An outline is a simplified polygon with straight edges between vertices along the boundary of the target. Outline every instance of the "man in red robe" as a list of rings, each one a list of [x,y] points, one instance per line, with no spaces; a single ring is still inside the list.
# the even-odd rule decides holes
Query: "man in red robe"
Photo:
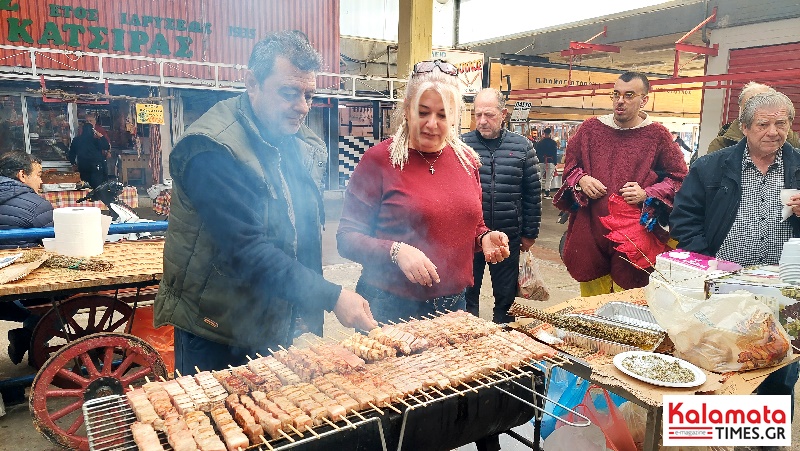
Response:
[[[642,109],[648,102],[649,82],[643,74],[627,71],[616,80],[612,96],[614,113],[589,119],[584,122],[569,142],[566,155],[564,173],[564,185],[553,201],[559,209],[571,212],[562,259],[572,277],[580,283],[582,296],[588,296],[645,286],[648,281],[648,272],[631,264],[626,256],[615,249],[618,244],[605,237],[610,231],[601,223],[600,218],[608,215],[608,196],[613,193],[621,195],[627,204],[641,207],[650,198],[657,200],[664,208],[671,209],[673,198],[688,170],[680,150],[665,127],[651,120]]]

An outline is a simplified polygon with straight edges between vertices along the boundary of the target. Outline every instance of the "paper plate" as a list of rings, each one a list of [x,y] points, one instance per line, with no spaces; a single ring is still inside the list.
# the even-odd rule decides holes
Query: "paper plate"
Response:
[[[628,351],[615,356],[613,360],[614,365],[622,372],[634,378],[650,384],[667,387],[694,387],[702,385],[706,380],[706,375],[702,370],[689,362],[672,356],[657,353],[641,351]],[[691,371],[696,378],[690,382],[668,382],[650,378],[636,373],[625,367],[622,363],[626,358],[631,357],[637,359],[645,356],[655,356],[662,359],[667,363],[678,362],[680,366]]]

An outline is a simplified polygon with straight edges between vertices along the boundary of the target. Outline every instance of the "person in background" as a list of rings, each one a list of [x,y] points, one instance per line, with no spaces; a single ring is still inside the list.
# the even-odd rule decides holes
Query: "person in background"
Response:
[[[120,156],[117,151],[112,151],[109,146],[109,149],[104,151],[104,157],[106,161],[106,170],[107,176],[111,176],[121,179],[121,161],[119,160]],[[111,138],[108,131],[101,125],[97,123],[97,113],[88,113],[85,117],[86,122],[92,125],[94,130],[102,135],[111,145]]]
[[[20,151],[11,151],[0,156],[0,230],[8,229],[49,227],[53,226],[53,205],[37,193],[41,187],[42,164],[39,158]],[[8,351],[11,360],[15,365],[21,362],[30,345],[33,330],[39,318],[28,310],[24,304],[16,302],[0,302],[0,319],[22,323],[22,327],[9,330],[8,335],[9,344]],[[9,242],[0,243],[1,249],[30,247],[41,245],[41,240]]]
[[[707,153],[711,153],[734,145],[741,141],[744,137],[738,117],[733,122],[723,125],[717,136],[709,145]],[[745,103],[753,96],[765,92],[776,92],[772,87],[752,81],[743,86],[742,90],[739,95],[738,101],[739,111],[743,109]],[[794,148],[800,148],[800,137],[790,129],[788,130],[786,139]]]
[[[639,207],[650,198],[656,199],[668,209],[688,169],[682,155],[665,126],[651,120],[642,109],[648,101],[649,83],[645,75],[634,72],[626,72],[617,79],[610,97],[613,101],[614,113],[585,120],[567,145],[563,185],[553,202],[558,209],[571,212],[564,246],[563,260],[571,276],[580,283],[582,297],[645,286],[648,282],[649,274],[628,262],[626,256],[615,249],[616,244],[604,236],[609,232],[599,219],[608,215],[608,195],[618,192],[627,204]]]
[[[679,248],[734,262],[743,266],[778,264],[784,242],[794,237],[800,237],[800,195],[792,196],[789,203],[794,214],[786,221],[782,221],[780,191],[785,188],[800,189],[800,151],[787,142],[787,136],[796,113],[790,98],[770,89],[749,97],[743,105],[736,123],[741,125],[742,139],[735,145],[699,158],[692,166],[675,198],[674,208],[670,217],[670,233],[678,242]],[[758,388],[756,392],[763,395],[794,395],[794,388],[800,369],[796,362],[771,373]]]
[[[247,363],[247,356],[290,345],[298,308],[332,310],[343,325],[368,330],[377,326],[363,297],[322,278],[321,228],[324,208],[321,189],[329,154],[318,138],[304,125],[316,88],[316,75],[323,59],[307,40],[293,31],[272,33],[254,45],[249,61],[244,94],[220,102],[190,125],[170,154],[170,174],[173,180],[170,217],[164,250],[164,272],[154,304],[154,325],[174,325],[176,370],[190,374],[197,368],[208,370]]]
[[[509,238],[510,256],[502,262],[489,265],[494,298],[493,321],[503,324],[514,320],[507,312],[516,297],[519,272],[519,251],[528,251],[538,236],[541,217],[540,182],[536,156],[531,142],[524,137],[501,127],[508,112],[503,94],[496,89],[486,88],[478,93],[474,100],[476,130],[462,135],[461,139],[479,154],[482,164],[479,170],[482,190],[483,218],[488,227],[505,233]],[[479,317],[479,298],[486,262],[482,252],[474,253],[473,264],[473,284],[466,292],[467,311]]]
[[[682,152],[684,156],[684,160],[689,163],[693,153],[689,146],[683,141],[678,132],[672,130],[671,134],[674,142],[678,145]]]
[[[478,155],[455,134],[462,101],[458,86],[457,69],[451,64],[437,60],[416,63],[407,86],[398,129],[392,137],[367,150],[351,176],[345,196],[342,215],[337,233],[338,250],[342,256],[362,264],[363,270],[355,290],[368,299],[375,318],[383,323],[449,310],[465,310],[465,289],[473,283],[471,262],[475,251],[482,250],[486,261],[497,264],[509,256],[508,235],[499,231],[489,231],[483,221]]]
[[[86,181],[94,189],[107,179],[106,158],[106,153],[110,147],[109,141],[88,122],[83,124],[81,134],[74,138],[70,146],[69,154],[69,158],[72,164],[77,167],[82,180]]]
[[[546,127],[543,131],[543,138],[535,146],[537,156],[539,164],[539,172],[543,181],[541,190],[545,198],[551,198],[551,188],[555,167],[557,163],[558,148],[558,144],[551,136],[552,128]]]

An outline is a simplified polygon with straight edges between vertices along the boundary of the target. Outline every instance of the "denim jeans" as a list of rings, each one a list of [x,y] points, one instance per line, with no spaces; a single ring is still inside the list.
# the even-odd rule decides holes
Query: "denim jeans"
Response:
[[[439,297],[427,300],[416,300],[404,298],[382,290],[370,285],[359,279],[355,290],[369,302],[371,311],[376,321],[384,323],[391,321],[396,322],[426,315],[466,309],[464,291],[453,295]]]
[[[198,369],[202,371],[209,370],[223,370],[229,365],[236,366],[248,363],[247,357],[256,358],[256,353],[266,356],[270,355],[267,346],[262,349],[252,349],[230,346],[211,341],[176,327],[174,327],[174,336],[175,368],[182,374],[195,374]]]

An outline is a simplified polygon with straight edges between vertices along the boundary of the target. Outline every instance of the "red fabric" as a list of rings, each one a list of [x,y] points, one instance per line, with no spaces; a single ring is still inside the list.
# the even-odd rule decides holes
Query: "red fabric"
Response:
[[[434,164],[435,174],[429,172],[430,165],[414,150],[410,151],[408,161],[402,171],[390,164],[389,139],[371,148],[364,154],[349,181],[337,236],[339,253],[344,257],[363,264],[362,276],[366,282],[378,288],[402,297],[421,300],[458,293],[473,283],[472,266],[476,237],[488,229],[484,225],[481,201],[482,192],[478,179],[478,170],[464,171],[452,148],[448,146]],[[430,288],[409,282],[399,268],[390,261],[390,248],[394,240],[407,243],[423,251],[436,266],[442,282]]]
[[[569,142],[565,162],[565,181],[577,182],[578,176],[583,173],[596,178],[607,187],[608,194],[617,193],[629,181],[637,182],[646,192],[649,197],[656,197],[672,204],[675,195],[688,170],[682,153],[666,128],[656,123],[633,129],[616,129],[606,125],[595,117],[584,122]],[[564,252],[564,262],[571,276],[582,283],[610,274],[615,282],[624,288],[634,288],[647,283],[647,277],[641,270],[621,261],[615,248],[616,243],[604,237],[610,231],[601,223],[600,217],[609,215],[608,195],[592,201],[571,214]]]
[[[608,201],[609,215],[600,218],[601,223],[611,231],[605,237],[617,244],[614,248],[619,252],[625,254],[630,261],[640,268],[648,268],[654,265],[657,255],[670,249],[660,241],[654,234],[649,232],[640,224],[641,210],[635,206],[627,204],[619,194],[610,194]]]

